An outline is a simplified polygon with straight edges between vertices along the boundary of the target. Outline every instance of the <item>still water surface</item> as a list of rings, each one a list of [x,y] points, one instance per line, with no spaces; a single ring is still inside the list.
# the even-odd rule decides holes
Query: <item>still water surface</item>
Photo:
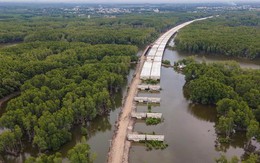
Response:
[[[149,133],[154,132],[157,134],[165,134],[166,143],[170,146],[164,150],[160,150],[146,151],[145,147],[139,144],[135,144],[131,147],[129,159],[130,163],[159,163],[157,162],[166,163],[202,163],[215,162],[214,159],[219,157],[222,152],[227,156],[231,157],[235,155],[239,157],[243,156],[244,152],[243,146],[246,143],[245,134],[240,132],[229,145],[221,145],[216,146],[216,142],[217,136],[215,131],[216,113],[216,109],[214,106],[198,105],[193,104],[185,98],[183,91],[183,87],[185,83],[184,75],[178,73],[173,70],[173,68],[168,68],[162,67],[161,72],[161,79],[160,83],[162,90],[160,93],[154,94],[139,92],[138,96],[148,96],[161,97],[161,105],[152,107],[152,111],[163,113],[164,122],[155,126],[147,126],[143,121],[139,121],[135,124],[134,131]],[[229,58],[221,56],[207,56],[198,56],[194,57],[198,61],[215,62],[233,59],[239,62],[242,67],[260,69],[260,61],[251,61],[240,59]],[[164,55],[164,59],[170,60],[171,64],[190,55],[177,52],[178,51],[166,49]],[[138,105],[137,111],[147,111],[147,105]]]

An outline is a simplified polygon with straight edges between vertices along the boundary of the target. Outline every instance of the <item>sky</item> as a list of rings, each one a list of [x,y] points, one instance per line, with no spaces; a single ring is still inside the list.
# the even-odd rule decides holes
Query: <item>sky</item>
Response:
[[[76,3],[192,3],[209,2],[225,2],[229,3],[236,2],[250,2],[248,1],[256,2],[260,2],[260,0],[0,0],[0,2],[46,2],[67,3],[73,2]]]

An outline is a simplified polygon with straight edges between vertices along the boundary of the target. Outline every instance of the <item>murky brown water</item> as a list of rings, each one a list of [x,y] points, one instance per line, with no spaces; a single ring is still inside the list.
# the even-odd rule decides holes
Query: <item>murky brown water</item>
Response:
[[[244,153],[243,147],[246,142],[245,135],[244,133],[237,134],[229,145],[223,145],[216,147],[215,141],[217,137],[214,126],[217,118],[216,115],[216,109],[214,106],[200,105],[195,105],[185,98],[183,91],[183,87],[185,83],[184,75],[177,73],[171,68],[162,67],[161,72],[161,83],[162,91],[158,94],[151,94],[140,92],[138,96],[145,96],[143,95],[161,97],[162,100],[160,106],[151,107],[153,112],[163,112],[164,122],[155,126],[147,126],[143,121],[139,121],[135,124],[134,131],[141,132],[148,132],[150,133],[154,131],[157,134],[164,134],[166,142],[170,146],[164,150],[155,151],[146,151],[145,147],[139,144],[135,144],[131,147],[129,159],[130,163],[156,163],[160,162],[165,163],[202,163],[215,162],[214,159],[219,157],[222,152],[227,156],[231,157],[234,155],[241,157]],[[189,56],[188,54],[183,54],[173,50],[166,49],[164,55],[164,59],[170,60],[173,65],[173,62]],[[260,61],[251,61],[236,59],[242,67],[253,68],[260,68]],[[204,56],[206,57],[197,56],[195,59],[199,61],[205,60],[207,62],[214,62],[232,59],[226,57]],[[147,105],[138,105],[137,111],[147,111]]]

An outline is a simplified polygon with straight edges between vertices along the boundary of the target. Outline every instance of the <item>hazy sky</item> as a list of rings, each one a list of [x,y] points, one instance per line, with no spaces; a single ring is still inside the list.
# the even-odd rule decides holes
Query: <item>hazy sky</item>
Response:
[[[55,3],[62,2],[73,2],[77,3],[78,2],[83,3],[81,2],[90,3],[126,3],[180,3],[197,2],[195,3],[202,2],[226,2],[230,3],[235,2],[242,2],[240,1],[248,2],[250,1],[259,2],[260,0],[0,0],[0,2],[57,2]]]

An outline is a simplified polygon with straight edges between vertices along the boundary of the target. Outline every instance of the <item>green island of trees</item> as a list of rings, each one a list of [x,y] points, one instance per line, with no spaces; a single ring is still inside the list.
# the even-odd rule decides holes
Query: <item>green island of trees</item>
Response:
[[[260,17],[258,13],[253,11],[248,12],[237,12],[226,14],[221,15],[217,17],[203,21],[196,22],[182,29],[178,34],[175,40],[176,45],[178,50],[194,53],[219,54],[223,54],[223,55],[240,57],[252,59],[260,57],[260,29],[259,31],[260,23]]]
[[[190,100],[196,103],[216,105],[218,116],[218,121],[216,125],[217,132],[222,136],[222,141],[228,142],[228,140],[232,138],[234,131],[246,131],[246,134],[249,144],[252,138],[256,138],[259,142],[260,138],[260,130],[259,126],[260,118],[260,87],[259,83],[260,79],[260,70],[246,69],[241,69],[237,63],[232,61],[219,63],[196,63],[193,59],[189,58],[178,62],[181,64],[185,64],[186,66],[183,71],[185,75],[186,82],[185,86],[188,91]]]

